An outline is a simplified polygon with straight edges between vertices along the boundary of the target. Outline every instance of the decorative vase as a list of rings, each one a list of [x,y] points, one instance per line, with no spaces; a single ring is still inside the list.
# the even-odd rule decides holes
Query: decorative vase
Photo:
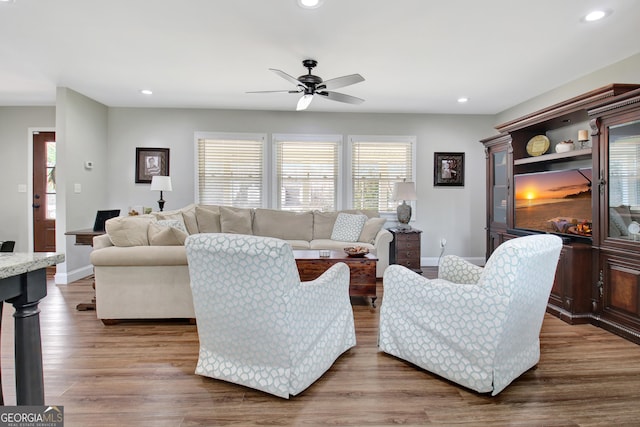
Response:
[[[566,140],[568,141],[563,141],[559,143],[555,146],[555,149],[556,153],[565,153],[574,150],[574,144],[572,140]]]

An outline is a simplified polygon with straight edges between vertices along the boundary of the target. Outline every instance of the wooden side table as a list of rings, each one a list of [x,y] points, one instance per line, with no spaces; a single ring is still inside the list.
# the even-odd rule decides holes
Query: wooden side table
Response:
[[[80,245],[93,246],[93,237],[105,234],[105,231],[95,231],[92,229],[82,229],[84,230],[69,231],[64,234],[67,235],[71,235],[75,236],[75,244]],[[81,311],[86,311],[95,310],[96,308],[95,296],[90,303],[81,303],[76,306],[76,310]],[[95,280],[92,287],[95,289]]]
[[[402,265],[412,270],[417,273],[422,274],[420,263],[421,243],[421,235],[422,231],[414,228],[405,229],[395,228],[388,229],[393,235],[394,239],[390,242],[389,259],[389,264],[395,264]]]

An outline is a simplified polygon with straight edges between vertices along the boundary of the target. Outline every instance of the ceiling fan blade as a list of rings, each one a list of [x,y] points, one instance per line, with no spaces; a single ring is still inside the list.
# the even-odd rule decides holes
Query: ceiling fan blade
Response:
[[[302,91],[301,87],[300,89],[296,90],[278,90],[258,91],[248,91],[244,93],[301,93]]]
[[[360,74],[352,74],[327,80],[322,83],[319,87],[322,89],[329,89],[329,90],[343,87],[361,82],[365,80]]]
[[[329,91],[323,91],[321,92],[316,92],[317,94],[325,97],[332,100],[352,104],[360,104],[365,101],[363,99],[341,93]]]
[[[299,111],[307,109],[313,99],[313,94],[304,94],[299,100],[297,104],[296,111]]]
[[[284,79],[296,85],[296,86],[301,85],[301,82],[296,78],[280,70],[271,68],[268,70],[272,71]]]

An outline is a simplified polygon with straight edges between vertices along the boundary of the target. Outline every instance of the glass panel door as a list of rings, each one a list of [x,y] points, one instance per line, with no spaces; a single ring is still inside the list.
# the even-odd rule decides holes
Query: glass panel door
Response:
[[[507,150],[494,152],[492,155],[493,169],[492,184],[492,222],[506,224],[507,220],[507,199],[508,195],[507,176]]]
[[[640,240],[640,121],[622,124],[608,127],[608,146],[609,156],[608,175],[608,201],[609,213],[608,236],[628,240]]]

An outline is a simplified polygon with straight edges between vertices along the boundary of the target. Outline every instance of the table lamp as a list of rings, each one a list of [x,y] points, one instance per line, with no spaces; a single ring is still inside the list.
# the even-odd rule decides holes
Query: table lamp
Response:
[[[160,198],[158,201],[159,209],[162,213],[165,202],[163,199],[163,191],[172,191],[172,185],[170,176],[160,176],[156,175],[152,177],[152,179],[150,191],[160,191]]]
[[[397,207],[397,217],[399,224],[398,228],[403,229],[408,229],[412,228],[408,224],[411,218],[412,211],[411,206],[406,203],[406,201],[413,201],[417,200],[415,189],[415,182],[405,182],[397,182],[394,184],[393,199],[397,201],[402,200],[402,204]]]

